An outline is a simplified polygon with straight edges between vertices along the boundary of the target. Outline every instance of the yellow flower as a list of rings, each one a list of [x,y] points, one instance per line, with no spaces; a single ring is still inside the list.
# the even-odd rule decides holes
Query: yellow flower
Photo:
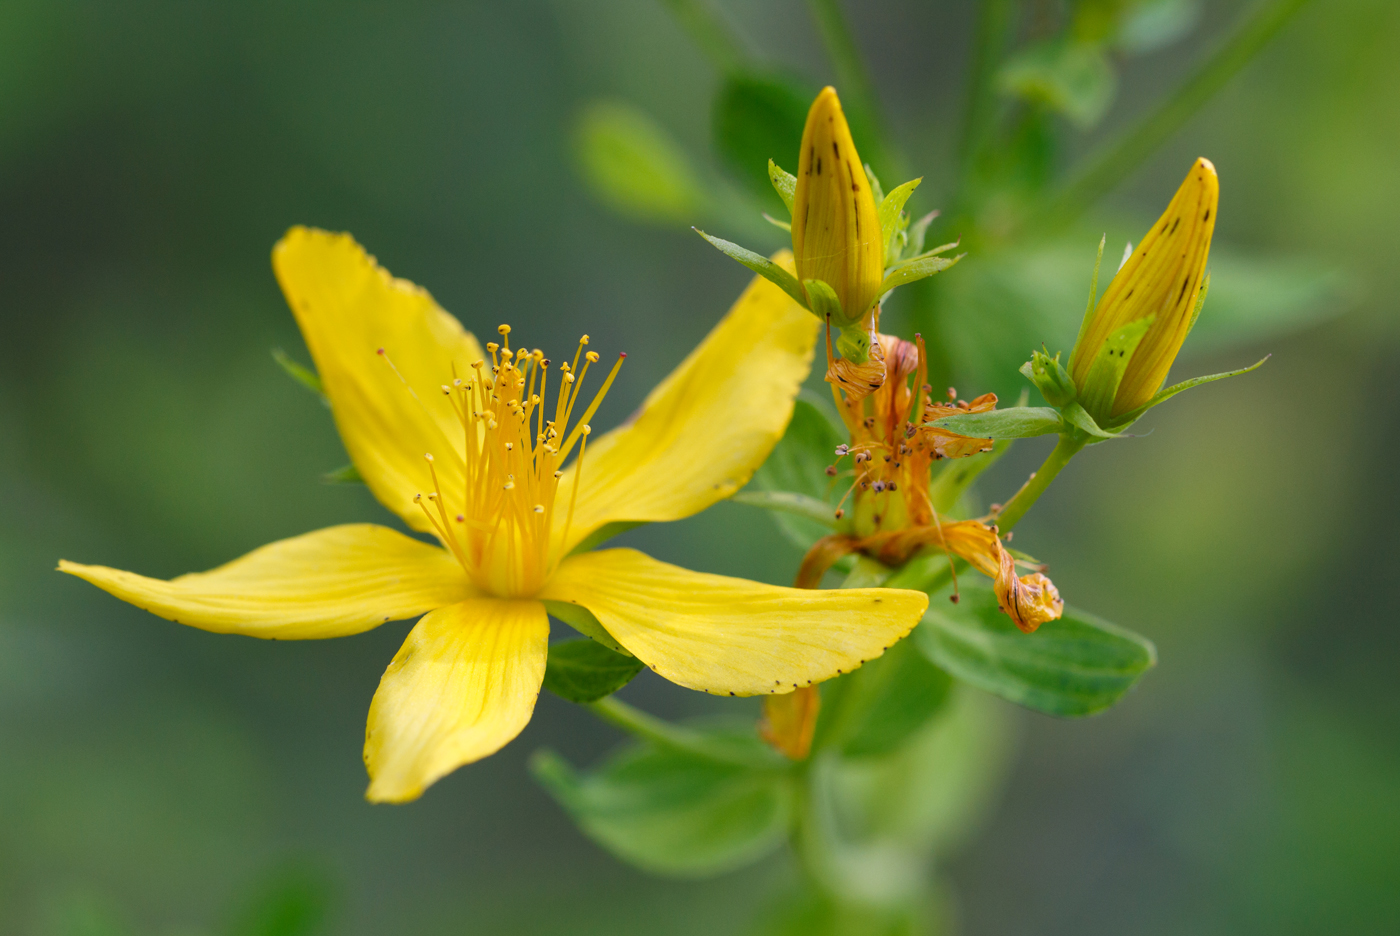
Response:
[[[406,801],[457,767],[493,753],[521,732],[531,716],[547,664],[548,610],[632,654],[669,680],[694,689],[730,695],[774,693],[817,682],[875,657],[914,627],[927,603],[922,593],[885,590],[801,591],[688,571],[628,549],[576,551],[622,523],[680,520],[739,490],[783,433],[813,352],[818,323],[776,287],[757,279],[701,345],[655,390],[626,424],[590,442],[589,422],[617,367],[585,408],[579,390],[597,357],[582,345],[572,361],[553,366],[539,351],[511,350],[508,327],[486,350],[423,290],[384,272],[350,236],[296,227],[274,248],[273,266],[315,361],[346,449],[374,495],[412,528],[438,537],[439,547],[374,524],[337,526],[270,544],[215,570],[162,581],[104,567],[61,562],[59,567],[159,616],[206,630],[278,639],[325,638],[359,633],[389,621],[422,615],[384,675],[370,708],[364,753],[371,801]]]
[[[1128,258],[1084,324],[1073,351],[1069,369],[1083,407],[1102,424],[1148,403],[1162,385],[1193,323],[1200,299],[1219,200],[1218,177],[1210,160],[1198,159],[1166,210]]]
[[[844,327],[859,321],[879,297],[884,274],[885,247],[875,198],[834,87],[825,87],[810,108],[803,135],[792,207],[792,240],[798,280],[803,283],[813,310],[822,308],[819,300],[812,299],[810,281],[822,281],[833,291],[845,318],[833,323]]]

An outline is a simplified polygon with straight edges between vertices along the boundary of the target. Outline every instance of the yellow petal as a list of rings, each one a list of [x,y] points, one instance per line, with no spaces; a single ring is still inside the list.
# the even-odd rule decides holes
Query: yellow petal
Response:
[[[366,797],[373,801],[401,802],[417,798],[427,786],[458,767],[491,755],[519,734],[531,718],[545,670],[549,629],[545,608],[538,602],[484,598],[465,601],[427,614],[415,626],[383,676],[369,711],[364,756],[371,781]]]
[[[1120,269],[1099,302],[1088,326],[1075,348],[1070,369],[1077,386],[1083,389],[1096,353],[1108,337],[1123,326],[1150,316],[1156,316],[1130,359],[1114,399],[1112,415],[1125,413],[1148,401],[1161,386],[1189,331],[1209,254],[1219,201],[1219,181],[1213,165],[1204,158],[1197,160],[1168,207]]]
[[[878,297],[883,276],[884,244],[873,194],[834,88],[827,87],[818,95],[809,112],[803,135],[793,205],[792,235],[798,281],[819,280],[828,283],[840,301],[847,321],[834,323],[843,326],[859,319]]]
[[[169,620],[210,631],[279,639],[309,639],[342,636],[366,631],[390,620],[410,618],[474,594],[460,566],[447,552],[384,527],[364,524],[338,526],[271,543],[212,571],[188,574],[166,582],[120,570],[61,561],[58,569],[84,579],[126,601]]]
[[[423,455],[432,452],[441,484],[454,493],[462,488],[462,425],[440,387],[471,372],[471,364],[484,358],[478,342],[422,288],[392,277],[348,235],[295,226],[273,249],[273,267],[320,375],[345,447],[372,492],[414,529],[432,533],[432,526],[413,501],[414,494],[431,492],[433,487]]]
[[[568,469],[560,483],[554,526],[567,551],[604,524],[615,521],[669,521],[688,517],[741,489],[781,437],[792,414],[795,397],[809,370],[820,323],[776,286],[758,276],[706,339],[649,395],[635,416],[622,426],[588,443],[572,525],[565,520],[577,465]],[[779,256],[774,259],[787,266],[791,257]]]
[[[608,549],[568,557],[540,597],[579,604],[590,610],[619,643],[665,678],[686,687],[718,694],[749,695],[784,692],[832,678],[880,655],[917,625],[929,599],[921,592],[893,589],[818,590],[786,588],[691,571],[663,563],[630,549]]]

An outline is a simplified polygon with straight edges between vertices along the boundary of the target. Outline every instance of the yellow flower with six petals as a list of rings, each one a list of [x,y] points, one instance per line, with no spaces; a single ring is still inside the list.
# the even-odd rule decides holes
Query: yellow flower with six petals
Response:
[[[880,589],[819,591],[791,589],[685,570],[626,548],[586,550],[625,524],[683,519],[738,491],[782,435],[812,357],[819,323],[777,287],[757,278],[700,346],[658,387],[624,425],[590,442],[589,421],[618,368],[580,413],[580,387],[598,356],[584,349],[554,370],[541,352],[510,348],[508,327],[486,350],[422,289],[388,274],[348,235],[294,227],[273,251],[274,268],[315,362],[343,442],[369,489],[413,530],[437,537],[437,546],[376,524],[341,525],[273,543],[217,569],[164,581],[105,567],[62,562],[59,567],[162,617],[205,630],[279,639],[326,638],[360,633],[389,621],[422,615],[384,675],[370,707],[364,752],[371,801],[406,801],[455,768],[492,754],[519,734],[531,717],[546,666],[550,611],[684,687],[728,695],[783,693],[858,667],[911,631],[928,603],[921,592]],[[550,382],[558,384],[554,407],[547,406]]]

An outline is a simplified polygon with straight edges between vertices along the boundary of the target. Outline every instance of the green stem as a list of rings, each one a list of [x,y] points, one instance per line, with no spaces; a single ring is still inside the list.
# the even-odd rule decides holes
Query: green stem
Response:
[[[996,516],[998,531],[1003,534],[1009,532],[1039,498],[1069,461],[1087,444],[1087,440],[1065,435],[1061,435],[1055,447],[1040,467]]]
[[[1093,159],[1087,167],[1041,211],[1037,220],[1041,225],[1061,225],[1067,223],[1120,182],[1174,133],[1258,53],[1308,0],[1263,0],[1240,23],[1229,38],[1215,50],[1173,94]]]
[[[896,151],[876,97],[872,82],[842,11],[837,0],[808,0],[809,11],[821,35],[842,92],[853,112],[864,116],[874,135],[861,143],[866,147],[868,160],[879,170],[889,172],[902,179],[905,173],[901,158]]]
[[[1003,56],[1009,34],[1013,16],[1012,0],[981,0],[978,11],[973,58],[970,66],[968,84],[959,151],[959,169],[965,185],[972,174],[977,152],[988,133],[994,117],[996,102],[994,78]]]
[[[727,744],[722,740],[664,721],[611,696],[585,705],[602,719],[643,740],[708,759],[747,766],[786,769],[789,762],[774,752],[764,752],[756,755],[752,748]]]
[[[749,63],[753,57],[747,45],[728,21],[706,0],[662,0],[684,29],[717,70],[724,73],[736,71]]]

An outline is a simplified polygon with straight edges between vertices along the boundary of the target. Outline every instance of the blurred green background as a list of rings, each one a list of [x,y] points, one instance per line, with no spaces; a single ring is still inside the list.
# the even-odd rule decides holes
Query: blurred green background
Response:
[[[369,698],[408,625],[325,643],[266,643],[176,627],[51,570],[59,556],[165,576],[211,567],[268,541],[338,522],[390,519],[363,489],[318,480],[346,460],[325,408],[277,370],[270,347],[307,357],[269,269],[270,246],[294,222],[351,231],[395,273],[420,283],[478,334],[509,320],[524,343],[567,350],[581,333],[630,356],[596,426],[620,421],[717,320],[749,276],[678,224],[637,226],[598,206],[580,180],[571,151],[575,116],[593,99],[621,99],[652,117],[712,180],[726,174],[709,141],[717,72],[655,0],[518,0],[510,3],[6,2],[0,9],[0,931],[41,936],[226,933],[741,933],[785,859],[705,883],[657,881],[625,867],[585,840],[525,772],[524,759],[542,744],[586,764],[619,739],[585,712],[546,695],[530,728],[500,755],[451,775],[411,806],[368,806],[359,750]],[[1400,912],[1400,635],[1391,601],[1400,402],[1397,236],[1400,190],[1400,8],[1390,0],[1313,0],[1250,67],[1091,213],[1072,267],[1065,329],[1048,334],[988,330],[981,309],[959,307],[956,276],[978,277],[977,256],[946,274],[941,336],[961,391],[1014,391],[1020,379],[974,347],[1005,338],[1022,357],[1039,341],[1068,348],[1101,229],[1111,258],[1158,213],[1196,155],[1213,158],[1223,180],[1217,255],[1272,258],[1273,270],[1338,271],[1312,326],[1244,344],[1192,339],[1174,377],[1227,369],[1274,353],[1262,371],[1180,397],[1139,424],[1151,435],[1087,450],[1020,529],[1017,544],[1045,560],[1065,597],[1155,639],[1162,661],[1127,700],[1104,716],[1070,723],[1011,711],[1020,746],[982,837],[945,865],[964,934],[1390,933]],[[913,207],[927,212],[949,191],[973,16],[969,1],[864,0],[846,7],[910,173],[927,176]],[[727,503],[684,523],[635,531],[626,538],[665,560],[785,583],[800,558],[761,513]],[[1061,162],[1088,151],[1160,96],[1246,4],[1213,2],[1185,40],[1125,64],[1118,97],[1097,131],[1066,133]],[[769,62],[824,81],[835,74],[801,2],[730,2],[719,4]],[[645,674],[623,696],[665,716],[723,706]],[[696,221],[754,245],[778,246],[735,197]],[[1049,442],[1017,447],[981,488],[987,501],[1008,497]],[[896,299],[887,324],[911,318]]]

